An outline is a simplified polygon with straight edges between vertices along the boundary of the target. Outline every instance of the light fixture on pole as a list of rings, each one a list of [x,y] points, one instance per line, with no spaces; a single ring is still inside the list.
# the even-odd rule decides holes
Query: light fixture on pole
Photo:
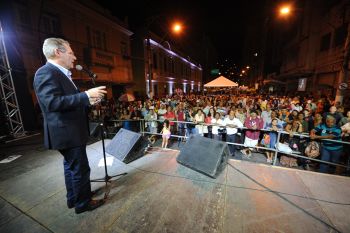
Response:
[[[153,70],[152,53],[151,40],[149,30],[147,33],[146,45],[147,57],[147,76],[148,84],[148,96],[149,98],[153,98],[153,87],[152,83],[153,75]],[[172,32],[176,34],[180,34],[182,32],[183,28],[182,24],[179,22],[175,22],[177,23],[174,23],[171,29]],[[161,44],[165,41],[166,35],[167,37],[170,31],[168,30],[161,39],[160,43],[158,44]]]
[[[263,31],[261,39],[262,37],[261,49],[260,53],[254,53],[255,58],[256,56],[257,58],[259,54],[258,66],[257,64],[258,69],[257,74],[258,78],[257,82],[263,84],[265,77],[265,72],[267,48],[268,38],[272,15],[268,14],[265,19],[263,25]],[[290,17],[292,12],[294,9],[292,5],[287,3],[282,5],[281,5],[276,9],[275,13],[277,13],[279,17],[286,19]]]
[[[151,99],[153,98],[152,85],[152,58],[150,40],[149,35],[148,38],[146,40],[147,59],[148,66],[147,70],[149,71],[147,73],[148,77],[148,93],[147,93],[149,98]]]

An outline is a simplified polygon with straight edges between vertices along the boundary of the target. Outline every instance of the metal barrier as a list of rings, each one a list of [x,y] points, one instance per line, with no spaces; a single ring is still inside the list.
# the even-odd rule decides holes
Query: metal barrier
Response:
[[[112,127],[118,127],[122,128],[122,125],[117,126],[116,123],[131,122],[139,122],[138,128],[139,126],[139,128],[134,131],[139,131],[141,133],[145,131],[144,125],[144,121],[143,119],[137,120],[129,119],[127,120],[110,120],[106,122],[110,122],[113,123],[114,126]],[[108,133],[108,135],[113,135],[116,133]],[[133,129],[128,129],[131,130]],[[144,137],[144,132],[143,135]]]
[[[288,153],[278,150],[278,148],[271,148],[256,146],[251,148],[261,149],[266,151],[270,151],[275,152],[273,161],[272,165],[276,166],[278,153],[284,154],[295,157],[326,164],[343,167],[350,171],[350,166],[326,161],[301,155],[301,152],[293,151],[292,153]],[[136,121],[140,121],[140,132],[144,136],[145,134],[156,135],[163,135],[159,133],[153,133],[145,131],[145,122],[152,122],[141,119],[139,120],[111,120],[110,122]],[[205,124],[207,123],[195,124],[194,122],[180,121],[170,121],[168,122],[178,123],[198,125],[211,126],[220,126],[220,128],[229,128],[221,125],[213,124]],[[280,140],[282,134],[290,134],[285,131],[273,131],[265,129],[257,129],[254,131],[259,131],[272,132],[277,133],[277,138],[276,145]],[[342,141],[327,139],[323,139],[320,141],[329,141],[343,144],[350,145],[350,142],[346,142]],[[185,132],[185,135],[179,135],[171,134],[171,138],[172,137],[183,139],[188,139]],[[293,136],[298,136],[302,138],[310,138],[309,135],[294,133]],[[225,142],[228,144],[244,147],[244,144],[239,143]],[[252,130],[245,127],[236,127],[236,129],[245,130]],[[151,120],[155,121],[163,123],[163,120]]]

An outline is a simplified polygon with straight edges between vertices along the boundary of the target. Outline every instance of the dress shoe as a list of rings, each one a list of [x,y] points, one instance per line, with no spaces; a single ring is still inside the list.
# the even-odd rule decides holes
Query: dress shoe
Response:
[[[76,207],[75,206],[75,204],[71,202],[68,202],[67,200],[67,205],[69,209]],[[91,197],[93,197],[93,196],[97,195],[98,191],[96,189],[95,191],[91,191]]]
[[[67,205],[69,209],[70,209],[75,207],[75,204],[67,201]]]
[[[91,191],[91,197],[95,196],[96,194],[97,196],[98,191],[96,189],[95,191]]]
[[[79,208],[75,208],[75,213],[78,214],[82,213],[86,211],[91,211],[95,209],[104,204],[105,201],[102,199],[98,200],[91,200],[85,207]]]

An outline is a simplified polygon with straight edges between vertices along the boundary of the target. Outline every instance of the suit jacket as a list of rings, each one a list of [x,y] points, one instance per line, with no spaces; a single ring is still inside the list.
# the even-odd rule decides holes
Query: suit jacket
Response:
[[[86,110],[89,105],[89,100],[87,95],[84,91],[80,93],[66,75],[54,65],[47,63],[47,64],[38,69],[35,75],[33,84],[43,116],[44,122],[44,144],[47,149],[66,149],[81,146],[86,144],[89,136],[88,129],[87,110]]]

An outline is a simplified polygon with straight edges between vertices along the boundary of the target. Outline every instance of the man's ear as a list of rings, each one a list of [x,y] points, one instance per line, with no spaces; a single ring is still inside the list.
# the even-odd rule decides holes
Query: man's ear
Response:
[[[60,56],[60,52],[58,48],[56,49],[55,50],[55,57],[59,57]]]

